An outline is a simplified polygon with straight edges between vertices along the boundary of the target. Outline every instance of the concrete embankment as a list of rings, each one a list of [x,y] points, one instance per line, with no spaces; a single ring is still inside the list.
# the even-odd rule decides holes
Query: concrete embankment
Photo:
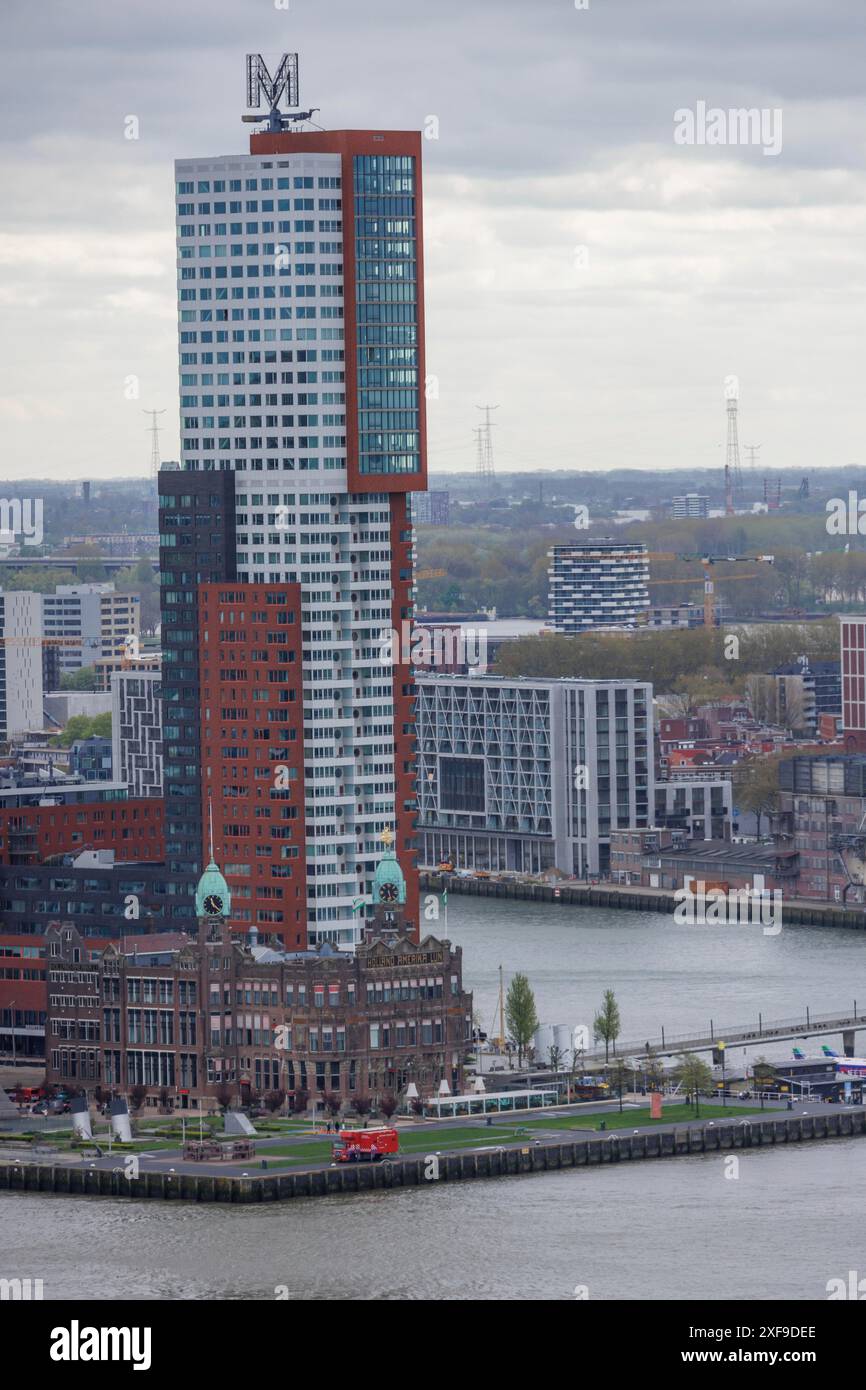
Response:
[[[866,1135],[866,1112],[858,1110],[754,1120],[630,1134],[615,1132],[583,1139],[467,1152],[411,1157],[388,1163],[245,1176],[150,1172],[128,1180],[122,1171],[20,1163],[0,1164],[0,1191],[221,1203],[262,1203],[371,1190],[425,1186],[432,1183],[511,1176],[609,1164],[729,1152]]]
[[[559,906],[599,907],[629,911],[653,912],[672,914],[677,904],[673,891],[633,887],[566,883],[555,885],[515,881],[464,879],[427,872],[420,875],[422,892],[440,893],[447,888],[448,893],[468,896],[555,904]],[[785,899],[781,908],[785,925],[821,925],[865,930],[866,926],[866,907],[846,908],[837,905]]]

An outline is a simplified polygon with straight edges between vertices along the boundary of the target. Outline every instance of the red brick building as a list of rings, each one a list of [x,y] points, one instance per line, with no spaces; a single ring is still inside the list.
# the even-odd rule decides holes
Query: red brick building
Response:
[[[254,926],[263,934],[277,936],[288,948],[303,949],[307,947],[304,782],[304,718],[299,584],[206,584],[198,586],[201,711],[203,863],[211,859],[210,826],[232,893],[232,928],[243,932]]]

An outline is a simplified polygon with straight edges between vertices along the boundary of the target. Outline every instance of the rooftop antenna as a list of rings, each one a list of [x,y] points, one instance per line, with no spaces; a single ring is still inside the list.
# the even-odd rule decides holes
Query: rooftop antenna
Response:
[[[151,480],[157,481],[160,467],[159,435],[161,431],[156,422],[158,416],[167,412],[164,410],[144,410],[143,413],[150,416],[152,422],[148,429],[152,436],[151,457]]]
[[[212,806],[212,798],[209,793],[209,841],[210,863],[215,863],[214,854],[213,823]]]
[[[298,67],[298,53],[287,53],[282,55],[275,75],[272,79],[261,54],[246,54],[247,91],[247,106],[257,110],[261,107],[263,94],[269,103],[268,115],[242,115],[241,120],[245,123],[256,123],[267,121],[268,132],[278,133],[290,129],[293,125],[312,120],[312,116],[318,112],[320,108],[312,108],[307,111],[279,111],[280,98],[285,97],[285,107],[297,107],[299,102]]]

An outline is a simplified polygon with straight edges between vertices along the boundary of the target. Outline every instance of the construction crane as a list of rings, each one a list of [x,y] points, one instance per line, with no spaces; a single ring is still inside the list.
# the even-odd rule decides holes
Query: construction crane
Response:
[[[672,552],[636,552],[635,558],[641,558],[672,561],[699,562],[704,568],[704,625],[712,628],[715,624],[715,592],[714,581],[710,575],[711,566],[722,564],[748,562],[774,564],[774,555],[739,555],[735,556],[690,554],[680,554]],[[749,575],[729,576],[728,583],[738,579],[748,579],[755,578],[754,573]],[[657,583],[667,583],[694,582],[672,579],[670,580],[656,580]]]

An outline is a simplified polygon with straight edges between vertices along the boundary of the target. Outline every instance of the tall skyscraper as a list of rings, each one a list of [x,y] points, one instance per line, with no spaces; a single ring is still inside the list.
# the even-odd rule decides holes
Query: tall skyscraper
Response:
[[[261,883],[291,897],[290,942],[297,945],[295,889],[302,874],[309,938],[351,948],[363,935],[358,900],[370,896],[382,828],[391,826],[415,917],[418,891],[414,851],[414,691],[410,666],[383,664],[382,633],[413,617],[413,545],[407,493],[426,488],[420,133],[286,130],[251,135],[249,155],[178,160],[176,170],[182,470],[160,472],[166,845],[180,916],[193,917],[191,891],[205,861],[207,829],[201,790],[206,770],[217,825],[239,825],[238,802],[279,818],[287,789],[268,784],[267,798],[249,797],[255,762],[238,755],[246,734],[253,749],[257,715],[279,711],[280,684],[271,681],[280,647],[263,643],[260,669],[223,662],[244,698],[215,700],[213,663],[202,685],[203,626],[197,586],[211,583],[211,628],[221,607],[267,612],[267,594],[283,589],[301,625],[298,664],[304,810],[293,842],[300,860],[277,865],[295,876]],[[255,835],[234,837],[226,872],[236,900],[258,868]],[[280,901],[255,906],[252,924],[279,934]],[[209,753],[202,752],[202,706],[210,706]],[[244,601],[220,597],[236,583]]]

